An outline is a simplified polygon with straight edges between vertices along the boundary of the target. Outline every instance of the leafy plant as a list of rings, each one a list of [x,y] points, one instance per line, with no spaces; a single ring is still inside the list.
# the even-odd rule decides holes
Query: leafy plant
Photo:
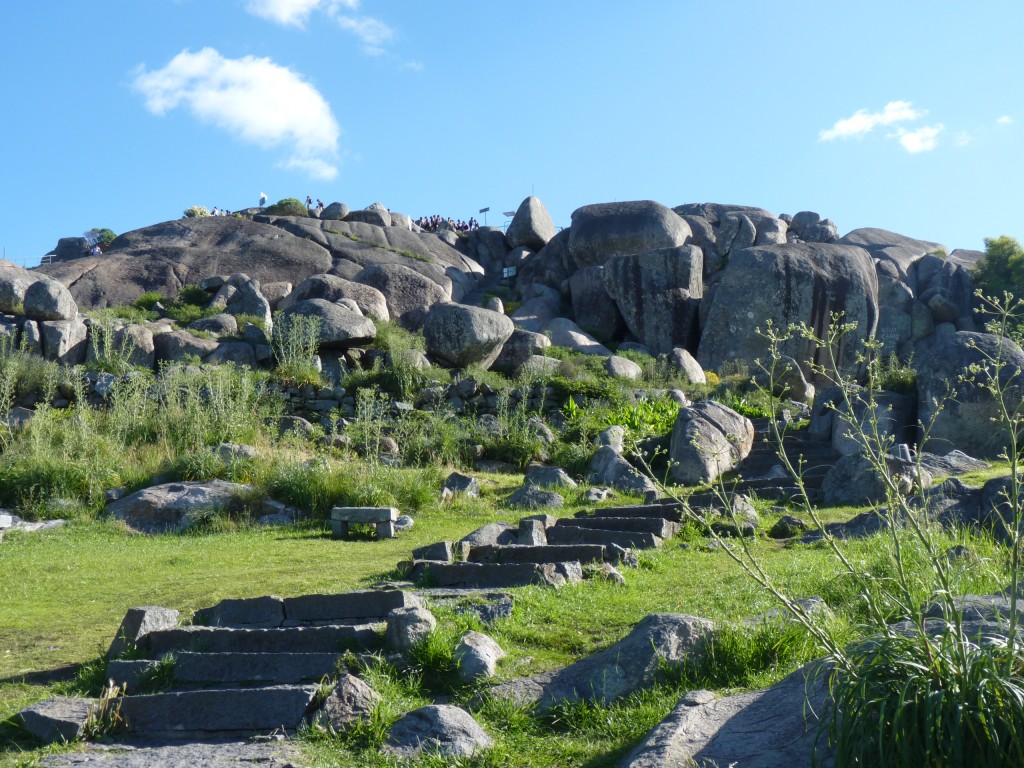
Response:
[[[183,212],[183,218],[193,218],[209,216],[210,214],[209,210],[204,206],[195,205],[185,209]]]
[[[183,304],[188,304],[200,307],[205,307],[209,304],[211,297],[209,292],[195,284],[189,284],[183,286],[179,291],[177,298],[177,302]]]
[[[320,371],[317,365],[317,353],[320,341],[321,319],[316,317],[278,312],[275,316],[271,340],[271,345],[276,363],[275,376],[302,383],[320,384],[322,380]]]
[[[136,368],[132,360],[136,347],[133,337],[123,328],[115,327],[112,322],[101,320],[91,324],[89,331],[90,347],[91,353],[85,367],[89,370],[102,371],[117,375],[125,375]]]
[[[164,301],[164,297],[157,292],[153,291],[146,292],[137,297],[133,304],[137,308],[144,310],[152,310],[156,304]]]
[[[268,215],[279,216],[309,217],[309,211],[303,203],[297,199],[293,198],[284,198],[264,209],[264,213]]]

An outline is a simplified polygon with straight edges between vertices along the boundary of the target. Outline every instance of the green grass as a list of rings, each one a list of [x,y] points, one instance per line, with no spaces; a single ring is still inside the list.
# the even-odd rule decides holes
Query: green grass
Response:
[[[443,539],[455,540],[481,524],[502,519],[513,523],[525,513],[500,509],[493,502],[521,481],[519,476],[484,475],[485,498],[445,505],[432,501],[440,481],[417,470],[398,470],[412,489],[429,485],[429,495],[406,491],[405,501],[420,498],[415,527],[392,540],[331,540],[321,523],[269,529],[243,527],[212,534],[141,536],[104,521],[76,522],[63,529],[35,534],[8,534],[0,551],[0,598],[6,619],[0,627],[0,720],[69,684],[34,683],[40,674],[88,663],[100,657],[129,605],[155,604],[179,609],[184,615],[225,598],[341,591],[365,586],[390,575],[395,562],[408,558],[413,547]],[[499,667],[499,680],[555,669],[605,647],[626,635],[637,621],[652,612],[679,612],[730,623],[776,606],[722,551],[708,551],[699,539],[687,545],[674,541],[658,552],[644,553],[640,569],[626,569],[627,587],[595,581],[553,590],[534,587],[515,589],[516,613],[487,630],[509,654]],[[671,709],[681,692],[702,683],[727,690],[769,684],[815,653],[813,647],[791,638],[778,650],[778,635],[756,632],[749,643],[736,631],[724,634],[717,666],[680,675],[651,690],[608,707],[578,706],[544,719],[492,703],[476,713],[499,743],[493,753],[465,765],[544,766],[615,766],[632,744]],[[372,737],[345,739],[313,734],[303,743],[318,765],[384,765],[376,750],[383,727],[411,707],[426,703],[429,691],[452,694],[456,703],[466,704],[474,690],[451,685],[442,663],[463,627],[441,613],[445,628],[433,645],[420,651],[420,666],[408,679]],[[769,571],[795,596],[823,595],[838,608],[840,632],[857,626],[856,594],[835,578],[833,557],[822,545],[784,547],[765,539],[755,544]],[[958,584],[966,591],[989,592],[1001,585],[999,569],[965,569]],[[27,744],[9,724],[0,727],[0,765],[15,765]],[[880,564],[887,555],[875,540],[842,544],[849,557]],[[983,561],[996,562],[999,553],[991,543],[972,541]],[[373,672],[379,682],[389,675],[383,667]],[[389,483],[400,492],[400,479]]]

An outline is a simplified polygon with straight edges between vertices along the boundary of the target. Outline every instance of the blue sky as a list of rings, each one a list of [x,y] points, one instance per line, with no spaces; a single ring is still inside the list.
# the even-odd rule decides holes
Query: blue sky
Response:
[[[437,213],[466,219],[488,205],[490,225],[534,192],[562,227],[581,204],[651,198],[670,206],[707,201],[761,206],[777,213],[811,209],[835,220],[840,232],[871,225],[955,247],[981,248],[983,237],[1009,234],[1024,240],[1024,60],[1019,49],[1024,23],[1023,3],[884,2],[691,2],[687,0],[518,0],[502,3],[452,0],[53,0],[6,4],[0,33],[2,164],[0,175],[0,243],[9,259],[32,266],[60,239],[100,226],[122,232],[178,217],[191,204],[235,209],[255,205],[261,191],[273,199],[307,196],[363,207],[375,201],[414,216]]]

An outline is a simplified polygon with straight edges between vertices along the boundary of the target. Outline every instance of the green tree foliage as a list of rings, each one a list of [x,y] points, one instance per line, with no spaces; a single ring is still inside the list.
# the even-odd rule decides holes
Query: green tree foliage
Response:
[[[974,266],[974,277],[978,286],[985,295],[1000,297],[1005,291],[1017,296],[1024,296],[1024,248],[1014,237],[1005,236],[985,239],[985,256]]]
[[[104,252],[117,236],[115,232],[108,228],[93,228],[86,233],[86,237],[91,239],[94,238],[96,242]]]
[[[209,216],[209,210],[205,207],[196,205],[188,208],[183,211],[183,218],[192,218]]]
[[[269,215],[282,216],[294,216],[309,217],[309,212],[305,205],[297,199],[293,198],[287,198],[281,200],[265,209],[264,213]]]

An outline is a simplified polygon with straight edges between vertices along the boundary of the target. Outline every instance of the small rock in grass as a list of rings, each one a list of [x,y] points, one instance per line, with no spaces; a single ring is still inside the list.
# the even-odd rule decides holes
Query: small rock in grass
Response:
[[[604,563],[588,565],[584,567],[584,575],[588,578],[598,579],[624,586],[626,585],[626,580],[620,571],[610,563]]]
[[[410,712],[395,723],[389,731],[387,740],[382,751],[407,759],[415,759],[425,753],[433,753],[449,757],[469,757],[492,746],[494,742],[466,710],[450,705],[430,705]]]
[[[528,484],[521,487],[508,497],[507,505],[531,509],[546,508],[559,508],[564,506],[564,498],[556,492],[543,490]]]
[[[490,637],[480,632],[468,631],[462,636],[453,653],[453,657],[458,665],[458,673],[460,680],[467,683],[481,678],[494,676],[496,669],[497,662],[506,655],[502,648]]]
[[[386,643],[388,647],[396,651],[405,652],[427,637],[437,626],[437,620],[430,611],[423,607],[409,607],[407,608],[396,608],[388,613],[386,631]]]
[[[374,708],[380,701],[380,696],[364,681],[350,674],[346,674],[340,677],[332,692],[324,702],[317,719],[323,725],[328,726],[337,732],[343,732],[360,721],[370,717]]]

